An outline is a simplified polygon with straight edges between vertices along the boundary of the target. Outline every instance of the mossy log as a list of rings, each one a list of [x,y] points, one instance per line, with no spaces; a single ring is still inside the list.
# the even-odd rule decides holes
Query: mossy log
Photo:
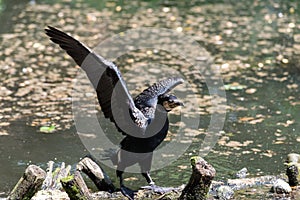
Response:
[[[73,175],[63,178],[60,180],[63,188],[66,192],[71,200],[87,200],[91,199],[89,190],[84,181],[79,171],[75,171],[74,175]]]
[[[46,175],[46,172],[39,167],[34,165],[29,165],[26,169],[23,175],[18,182],[14,188],[11,192],[7,199],[9,200],[26,199],[31,199],[37,191],[41,188],[42,184],[45,179]]]
[[[267,187],[279,177],[275,176],[266,176],[250,178],[234,179],[228,179],[225,183],[224,181],[220,182],[212,181],[215,175],[215,169],[200,157],[194,157],[191,159],[192,169],[192,173],[188,184],[183,189],[183,186],[177,190],[171,191],[164,194],[156,193],[154,191],[143,189],[138,190],[134,198],[146,200],[155,199],[165,200],[174,199],[179,199],[183,200],[190,199],[213,199],[218,195],[214,192],[221,186],[227,186],[236,191],[237,190],[241,191],[248,188],[255,187],[259,190],[263,185]],[[71,176],[66,176],[69,172],[69,166],[65,167],[63,163],[58,169],[53,170],[53,161],[48,163],[48,171],[47,175],[48,179],[45,180],[43,185],[46,189],[38,191],[33,198],[34,200],[47,199],[72,199],[81,200],[85,199],[89,200],[108,199],[121,200],[125,199],[121,193],[116,190],[113,193],[108,187],[102,187],[102,191],[94,193],[90,193],[80,173],[79,168],[83,173],[85,169],[91,172],[98,168],[102,170],[102,175],[95,175],[99,172],[93,172],[93,174],[101,180],[105,177],[105,173],[97,163],[90,158],[84,158],[77,167],[79,169]],[[35,193],[30,189],[35,188],[35,192],[41,185],[46,176],[46,172],[36,166],[32,165],[27,168],[24,175],[20,180],[10,195],[7,199],[29,199]],[[299,186],[298,189],[293,189],[291,196],[299,200]],[[29,178],[35,171],[39,171],[42,175],[41,178]],[[62,187],[61,190],[55,189],[50,189],[60,185],[55,183],[60,179]],[[32,180],[40,180],[36,186],[34,181],[30,181],[31,185],[24,181],[29,179]],[[107,175],[107,183],[111,183],[111,181]],[[38,177],[38,175],[33,175],[33,177]],[[59,177],[64,177],[66,178],[57,178]]]
[[[77,170],[84,172],[94,183],[98,189],[99,191],[103,191],[114,192],[116,189],[108,175],[105,172],[95,160],[90,156],[88,156],[84,158],[76,165]]]
[[[181,195],[179,199],[182,200],[203,200],[207,199],[208,194],[210,186],[212,182],[212,180],[215,176],[216,172],[215,169],[202,158],[197,156],[191,158],[192,172],[192,174],[188,183],[184,189],[183,190]]]

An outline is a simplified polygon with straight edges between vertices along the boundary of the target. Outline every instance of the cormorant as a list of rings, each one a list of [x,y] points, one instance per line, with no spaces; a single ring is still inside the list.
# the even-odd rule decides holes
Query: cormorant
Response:
[[[147,88],[134,99],[130,96],[129,92],[119,70],[116,65],[93,52],[82,43],[65,33],[53,27],[49,26],[45,31],[52,41],[57,44],[69,54],[74,60],[85,72],[96,90],[98,101],[104,116],[114,123],[119,131],[125,136],[120,145],[120,149],[116,157],[117,170],[116,171],[117,176],[120,180],[120,186],[122,193],[130,199],[133,199],[134,194],[132,190],[124,186],[122,175],[126,167],[128,167],[137,163],[140,165],[142,174],[146,179],[148,183],[152,188],[156,187],[149,173],[151,166],[153,152],[161,143],[165,138],[168,132],[169,124],[167,113],[177,106],[184,105],[178,100],[176,96],[169,94],[170,90],[179,84],[183,83],[183,79],[175,77],[165,79],[158,82]]]

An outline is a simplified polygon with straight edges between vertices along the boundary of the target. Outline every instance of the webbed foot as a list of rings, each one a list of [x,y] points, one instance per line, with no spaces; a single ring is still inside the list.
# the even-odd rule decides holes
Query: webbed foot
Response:
[[[120,192],[130,200],[134,200],[134,191],[124,186],[121,186],[120,190],[122,191]]]

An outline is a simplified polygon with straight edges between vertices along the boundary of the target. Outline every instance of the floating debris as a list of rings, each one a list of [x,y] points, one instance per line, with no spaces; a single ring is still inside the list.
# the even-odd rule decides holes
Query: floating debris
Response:
[[[56,127],[53,125],[49,126],[44,126],[40,127],[39,131],[45,133],[51,133],[55,131]]]
[[[246,88],[247,88],[247,86],[240,84],[236,82],[234,83],[224,85],[224,89],[227,90],[242,90]]]

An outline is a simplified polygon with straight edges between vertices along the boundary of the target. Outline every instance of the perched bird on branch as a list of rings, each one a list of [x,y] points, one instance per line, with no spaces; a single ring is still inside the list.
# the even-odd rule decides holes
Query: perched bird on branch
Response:
[[[120,188],[122,193],[130,199],[134,199],[134,194],[132,190],[124,186],[122,175],[126,168],[137,163],[140,165],[142,174],[146,179],[149,185],[153,188],[159,189],[160,187],[156,186],[150,176],[150,171],[153,152],[163,141],[167,135],[169,127],[168,112],[174,108],[183,105],[176,96],[168,93],[177,85],[183,83],[183,79],[176,77],[168,78],[160,81],[147,88],[134,98],[132,98],[128,90],[119,70],[116,65],[93,52],[82,43],[65,33],[53,27],[49,26],[45,31],[52,41],[57,44],[68,53],[81,68],[85,71],[97,94],[98,101],[104,116],[114,123],[117,128],[125,137],[120,143],[120,149],[116,156],[117,171],[116,169],[117,176],[120,180]]]

